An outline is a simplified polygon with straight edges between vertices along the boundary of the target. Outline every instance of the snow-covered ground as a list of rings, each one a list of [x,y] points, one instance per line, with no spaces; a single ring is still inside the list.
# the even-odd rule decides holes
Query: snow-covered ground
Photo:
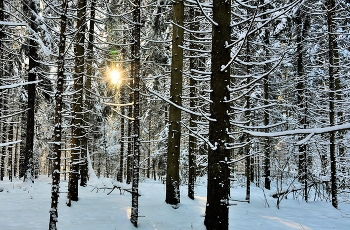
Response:
[[[334,209],[329,202],[321,201],[305,203],[304,201],[292,199],[284,199],[281,204],[281,208],[277,209],[275,204],[277,200],[267,195],[267,201],[262,190],[252,186],[252,196],[250,204],[243,202],[234,202],[235,205],[230,206],[230,229],[248,230],[263,229],[273,230],[278,229],[342,229],[346,230],[350,229],[350,204],[341,203],[338,210]],[[126,191],[123,195],[116,189],[109,195],[110,189],[94,189],[95,186],[112,188],[112,179],[95,179],[86,187],[79,187],[79,193],[80,201],[72,203],[72,207],[65,206],[67,187],[67,181],[61,181],[61,194],[58,212],[59,216],[58,228],[62,230],[120,230],[135,229],[129,220],[131,200],[131,194]],[[205,229],[203,223],[204,219],[206,196],[206,186],[197,186],[195,200],[187,199],[187,186],[181,186],[181,204],[178,209],[174,209],[165,203],[165,185],[158,181],[146,180],[140,184],[139,213],[139,229],[143,230],[150,229],[168,230],[191,229]],[[0,181],[0,207],[0,230],[37,230],[48,229],[51,189],[51,179],[42,175],[34,184],[20,181]],[[238,187],[231,190],[232,199],[244,199],[245,188]],[[130,185],[121,185],[127,189]]]

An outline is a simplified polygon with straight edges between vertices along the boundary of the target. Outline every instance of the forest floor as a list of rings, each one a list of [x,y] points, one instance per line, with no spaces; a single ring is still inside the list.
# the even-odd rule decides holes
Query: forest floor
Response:
[[[230,229],[244,230],[265,229],[271,230],[280,229],[301,229],[305,230],[316,229],[350,229],[350,204],[340,202],[338,210],[333,208],[330,202],[322,201],[310,201],[306,203],[300,199],[293,199],[291,194],[281,201],[280,210],[276,206],[276,200],[259,188],[252,186],[251,195],[251,203],[232,201],[234,203],[230,208],[229,221]],[[115,183],[110,179],[103,178],[99,179],[93,178],[87,187],[79,187],[79,202],[72,202],[72,207],[66,207],[67,180],[61,182],[61,193],[59,206],[58,229],[63,230],[122,230],[135,229],[129,220],[131,200],[131,194],[127,191],[122,194],[116,189],[108,195]],[[203,224],[205,211],[206,195],[206,185],[196,186],[195,201],[187,198],[187,186],[181,186],[181,203],[178,209],[173,208],[165,203],[165,184],[148,179],[140,183],[139,212],[139,229],[143,230],[150,229],[169,230],[206,229]],[[17,180],[13,182],[5,181],[0,181],[0,218],[0,230],[37,230],[48,229],[51,189],[51,178],[42,175],[34,184]],[[242,200],[245,196],[245,188],[237,186],[231,190],[231,197],[235,200]],[[124,188],[131,188],[128,184],[117,184]]]

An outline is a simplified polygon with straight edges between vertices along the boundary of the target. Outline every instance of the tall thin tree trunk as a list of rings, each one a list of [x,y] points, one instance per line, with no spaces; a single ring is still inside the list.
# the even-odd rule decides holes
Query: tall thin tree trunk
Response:
[[[181,110],[170,103],[169,110],[169,120],[168,143],[167,164],[166,187],[166,203],[177,206],[180,201],[180,192],[179,185],[180,181],[179,172],[180,147],[181,131]],[[175,0],[173,3],[173,21],[172,50],[171,77],[170,96],[171,101],[177,105],[181,106],[182,104],[181,96],[182,92],[182,81],[183,59],[183,51],[182,47],[184,36],[183,23],[184,25],[184,3],[180,0]]]
[[[25,156],[24,161],[25,171],[24,180],[31,180],[34,184],[34,157],[33,153],[34,149],[35,121],[35,108],[36,88],[36,84],[33,83],[28,85],[28,102],[27,121],[25,151]],[[32,82],[36,81],[37,77],[37,73],[39,65],[38,60],[38,45],[35,39],[29,39],[29,45],[28,43],[29,51],[28,55],[29,57],[28,82]],[[31,0],[26,0],[23,4],[23,9],[26,14],[30,19],[29,25],[34,34],[31,35],[33,36],[38,33],[38,26],[36,22],[37,21],[38,9],[37,1]]]
[[[129,184],[131,183],[133,174],[132,171],[132,165],[133,159],[132,161],[133,155],[133,146],[131,137],[132,133],[132,124],[134,123],[129,121],[128,126],[128,136],[127,140],[128,144],[128,148],[127,153],[128,153],[127,158],[126,179],[126,183]]]
[[[152,145],[151,140],[151,118],[148,123],[148,143],[147,160],[147,170],[146,174],[147,178],[150,178],[151,164],[151,149]],[[152,111],[150,111],[150,119],[152,116]]]
[[[229,141],[229,137],[228,133],[230,128],[229,115],[230,106],[228,101],[230,97],[229,89],[230,79],[230,65],[224,69],[222,68],[230,62],[230,48],[226,48],[226,43],[231,40],[231,1],[221,0],[213,0],[213,19],[216,24],[212,24],[212,44],[211,67],[211,79],[210,84],[211,88],[210,99],[212,102],[210,105],[211,118],[209,122],[209,140],[211,144],[208,153],[208,174],[207,197],[206,214],[204,222],[207,229],[218,229],[223,230],[228,229],[229,222],[228,219],[228,210],[230,187],[230,183],[229,179],[230,171],[229,167],[230,151],[226,146]]]
[[[133,44],[132,55],[133,60],[132,65],[132,71],[134,83],[134,120],[133,141],[134,145],[133,164],[132,194],[132,201],[131,216],[130,220],[133,225],[137,228],[138,222],[138,218],[139,214],[138,207],[139,186],[140,160],[140,73],[141,73],[140,69],[141,65],[140,66],[141,44],[140,45],[141,39],[140,40],[141,31],[141,10],[140,12],[141,4],[141,0],[134,0],[133,3],[134,7],[133,16],[133,24],[134,22],[133,35],[134,40]]]
[[[5,174],[5,159],[7,151],[8,146],[2,146],[0,149],[0,162],[1,160],[0,167],[0,180],[3,181]],[[2,115],[7,115],[8,113],[9,108],[8,103],[8,93],[9,89],[2,91],[3,95],[2,96],[2,106],[3,112],[2,110]],[[2,134],[1,132],[2,138],[2,140],[5,144],[8,140],[8,124],[7,122],[3,122],[2,127]]]
[[[250,184],[252,175],[251,174],[251,161],[252,157],[250,155],[250,147],[251,149],[250,142],[250,137],[245,135],[244,142],[245,142],[244,151],[243,151],[246,157],[246,166],[245,170],[246,176],[246,199],[249,203],[250,201],[250,197],[251,189]],[[246,104],[245,109],[244,116],[247,121],[246,120],[246,125],[248,126],[252,125],[251,112],[251,101],[250,94],[247,94],[245,97]],[[246,42],[246,56],[247,68],[246,73],[249,77],[251,71],[252,65],[250,64],[251,58],[251,48],[249,36]],[[247,84],[251,83],[250,82],[250,78],[247,78]]]
[[[127,159],[127,167],[126,171],[127,174],[126,183],[129,184],[131,183],[133,175],[132,169],[133,161],[133,151],[134,153],[133,146],[132,132],[133,128],[133,121],[129,120],[128,123],[128,136],[127,141],[128,145],[127,154],[128,152]],[[128,111],[128,117],[133,117],[133,107],[131,106],[129,106]],[[132,102],[134,101],[133,92],[130,92],[129,98]],[[129,84],[129,88],[132,89],[133,89],[133,81],[130,81]]]
[[[57,83],[55,97],[56,104],[55,109],[55,115],[54,138],[54,151],[52,155],[53,168],[52,175],[51,198],[50,220],[49,225],[49,230],[56,230],[57,228],[56,224],[58,220],[58,209],[57,211],[60,186],[61,167],[62,139],[62,118],[63,98],[65,65],[65,59],[66,39],[67,11],[68,3],[67,5],[67,0],[63,0],[62,5],[62,11],[60,17],[60,30],[59,51],[58,58],[57,79]]]
[[[338,61],[336,55],[336,49],[335,45],[336,39],[334,20],[335,8],[335,0],[328,0],[327,20],[328,26],[328,40],[329,68],[328,70],[329,72],[329,120],[330,126],[334,126],[336,124],[335,117],[335,80],[337,73],[337,69]],[[332,203],[333,207],[338,208],[338,202],[337,195],[338,191],[337,178],[336,154],[335,131],[331,131],[330,134],[330,144],[329,148],[330,154],[331,178],[331,187]]]
[[[86,64],[87,69],[87,73],[85,77],[85,90],[84,88],[85,94],[85,107],[84,116],[85,130],[84,134],[85,134],[82,138],[83,145],[82,151],[80,169],[81,177],[80,186],[87,186],[88,174],[88,167],[87,156],[88,146],[90,134],[90,123],[91,105],[92,101],[91,92],[92,87],[91,85],[91,81],[93,73],[93,66],[92,66],[94,50],[93,51],[94,45],[94,39],[95,17],[95,13],[96,1],[92,0],[91,3],[90,13],[89,28],[89,33],[87,51],[87,66]]]
[[[18,172],[17,167],[18,169],[18,158],[19,160],[18,147],[21,145],[18,143],[16,144],[15,145],[14,155],[13,172],[13,176],[16,177]],[[20,120],[19,118],[16,126],[16,135],[15,139],[18,140],[19,138],[19,134]]]
[[[120,109],[121,109],[120,128],[120,155],[119,168],[117,176],[117,180],[120,182],[123,182],[124,174],[124,163],[125,145],[125,140],[127,140],[125,137],[125,120],[124,115],[126,114],[126,110],[123,105]],[[128,86],[121,84],[120,93],[120,103],[122,104],[126,102],[127,98],[126,94],[127,90],[126,91],[127,87]],[[126,50],[124,49],[122,49],[122,59],[123,61],[126,57]],[[124,43],[126,43],[126,39],[124,37]]]
[[[20,122],[21,128],[21,132],[20,137],[22,141],[20,144],[20,148],[19,165],[19,178],[20,178],[24,177],[26,168],[25,165],[25,158],[26,134],[26,123],[27,115],[26,117],[27,112],[23,112],[21,118],[21,124]]]
[[[13,144],[8,147],[8,171],[9,181],[13,182],[12,181],[13,177],[13,149],[15,148],[14,144]],[[14,128],[14,122],[12,122],[12,117],[11,120],[9,127],[9,130],[8,139],[10,142],[14,141],[14,134],[13,136]]]
[[[299,120],[301,127],[305,129],[307,124],[306,123],[306,114],[307,110],[306,105],[306,93],[304,81],[304,66],[303,62],[304,48],[303,44],[304,40],[304,36],[306,35],[306,29],[307,19],[302,14],[301,8],[300,10],[299,8],[296,20],[297,26],[297,69],[298,81],[296,86],[297,100],[297,105],[300,109]],[[303,196],[306,202],[308,200],[307,193],[307,161],[306,159],[307,155],[306,148],[306,144],[303,144],[298,147],[299,153],[299,162],[298,166],[299,176],[299,180],[303,185],[303,189],[304,191]],[[304,136],[300,137],[304,139]]]
[[[0,86],[4,86],[4,78],[3,80],[4,74],[4,59],[5,61],[4,54],[4,44],[3,39],[5,38],[5,34],[4,32],[5,30],[3,25],[0,25]],[[5,112],[4,103],[5,91],[4,89],[0,89],[0,117],[4,116],[5,115],[4,110]],[[3,180],[4,175],[3,174],[3,162],[4,162],[2,150],[6,147],[1,145],[0,150],[0,180]],[[4,127],[5,123],[0,122],[0,143],[5,142],[6,142],[5,137]],[[0,0],[0,21],[4,21],[5,17],[4,12],[4,1]]]
[[[190,133],[189,137],[188,156],[188,165],[189,169],[188,178],[188,196],[190,199],[194,199],[194,189],[196,177],[196,163],[197,143],[197,139],[194,135]],[[200,61],[193,50],[199,49],[199,44],[195,41],[196,37],[193,32],[190,35],[190,40],[193,41],[190,45],[190,57],[191,55],[190,64],[190,71],[198,68],[201,66]],[[197,82],[192,75],[190,79],[190,107],[193,111],[197,104],[196,96],[196,92]],[[192,20],[190,27],[190,31],[199,31],[199,11],[191,7],[190,12],[189,19]],[[190,127],[195,133],[197,129],[197,124],[196,122],[198,118],[196,115],[192,114],[190,116]]]
[[[117,176],[117,181],[122,182],[123,182],[124,161],[124,149],[125,143],[124,145],[125,139],[125,120],[123,116],[124,116],[125,112],[124,106],[121,106],[121,115],[122,115],[120,119],[120,153],[119,164],[119,168]],[[124,86],[121,86],[121,104],[124,103],[124,98],[125,94],[124,90]]]
[[[87,147],[82,145],[82,137],[85,133],[83,127],[84,124],[82,111],[83,103],[83,87],[85,59],[84,57],[85,53],[84,45],[86,25],[85,26],[86,18],[86,0],[79,0],[77,5],[78,9],[77,14],[77,21],[76,28],[77,32],[75,44],[75,62],[74,85],[74,91],[73,102],[72,106],[73,112],[72,137],[71,146],[72,144],[71,159],[71,163],[69,179],[68,188],[68,201],[67,205],[70,206],[72,201],[78,201],[78,191],[79,169],[80,156],[82,149]],[[87,157],[83,155],[82,158]]]
[[[270,159],[271,147],[270,138],[266,137],[264,139],[264,187],[269,190],[270,190],[271,186],[270,169]],[[264,99],[264,126],[266,127],[269,125],[270,119],[269,111],[268,106],[270,104],[269,99],[269,75],[267,74],[263,77]],[[268,50],[270,35],[269,29],[266,26],[264,29],[264,35],[263,39],[264,41],[264,45],[265,57],[268,58],[269,56],[269,50]],[[267,73],[269,70],[269,65],[265,63],[264,68],[264,72]],[[265,132],[269,132],[269,128],[265,128]],[[263,0],[262,4],[265,4],[265,0]],[[267,17],[264,14],[263,18]]]

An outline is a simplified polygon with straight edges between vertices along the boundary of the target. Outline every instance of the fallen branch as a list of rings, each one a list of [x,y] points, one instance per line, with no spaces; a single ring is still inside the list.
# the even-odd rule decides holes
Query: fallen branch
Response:
[[[123,188],[119,186],[113,186],[113,188],[107,188],[112,190],[108,193],[106,194],[109,195],[117,188],[118,190],[119,188],[120,194],[121,195],[125,193],[125,191],[131,193],[131,194],[133,193],[131,188]],[[136,195],[140,196],[142,195],[138,194]]]
[[[119,189],[120,193],[120,195],[122,195],[126,192],[124,191],[131,193],[131,194],[133,193],[131,188],[123,188],[119,186],[114,185],[112,188],[107,187],[97,188],[99,187],[94,187],[91,191],[91,192],[95,190],[95,189],[97,190],[96,193],[101,189],[103,189],[105,191],[106,189],[110,189],[111,191],[106,194],[109,195],[116,189]],[[138,196],[141,196],[139,193]]]
[[[291,190],[288,189],[284,191],[282,191],[278,193],[273,194],[272,197],[274,198],[278,198],[278,197],[286,195],[290,193],[299,191],[303,189],[304,188],[295,188]],[[315,184],[313,183],[307,186],[308,188],[313,186]]]

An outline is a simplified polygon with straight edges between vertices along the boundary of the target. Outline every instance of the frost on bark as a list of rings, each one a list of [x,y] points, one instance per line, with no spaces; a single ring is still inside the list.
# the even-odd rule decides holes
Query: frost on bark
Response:
[[[138,193],[140,166],[140,72],[140,50],[141,46],[140,41],[140,28],[141,26],[140,13],[141,0],[134,0],[133,3],[134,7],[133,16],[134,27],[133,32],[133,37],[134,39],[132,47],[132,56],[133,60],[131,68],[132,68],[132,75],[134,82],[134,126],[133,141],[134,145],[133,164],[132,193],[132,201],[131,216],[130,221],[136,228],[138,224],[138,201],[139,191]]]
[[[209,141],[213,146],[209,149],[208,156],[208,174],[207,197],[206,214],[204,223],[208,229],[228,229],[228,204],[230,184],[229,180],[230,170],[228,166],[230,151],[225,147],[228,143],[229,139],[228,133],[230,125],[228,112],[230,108],[228,101],[230,95],[228,90],[230,82],[230,67],[223,68],[223,66],[228,64],[230,60],[230,49],[224,47],[230,40],[231,29],[230,25],[231,17],[231,1],[221,0],[213,0],[213,19],[215,23],[212,27],[211,83],[211,90],[210,99],[212,102],[210,105],[211,118],[209,122]]]
[[[62,98],[63,94],[64,76],[64,68],[65,64],[64,62],[65,54],[64,56],[65,48],[66,36],[65,34],[67,22],[67,15],[66,17],[67,9],[67,1],[65,0],[62,3],[62,12],[60,18],[61,22],[60,31],[59,52],[58,56],[57,77],[57,82],[55,98],[56,103],[55,110],[55,115],[54,138],[54,151],[52,155],[53,168],[52,177],[51,202],[49,230],[57,230],[56,222],[57,224],[58,213],[57,209],[58,205],[59,192],[60,184],[60,176],[61,172],[60,169],[61,163],[62,135],[62,110],[63,102]]]
[[[86,7],[86,0],[79,0],[77,5],[78,9],[77,14],[77,20],[76,29],[78,32],[76,36],[75,47],[75,62],[74,85],[74,92],[72,108],[73,110],[72,139],[71,143],[72,147],[71,156],[71,163],[69,179],[68,188],[68,201],[67,205],[70,206],[72,201],[78,201],[78,190],[79,170],[79,166],[81,149],[87,147],[82,145],[82,135],[84,134],[83,125],[84,124],[82,111],[83,103],[83,84],[85,59],[84,57],[85,53],[84,44],[85,37]]]
[[[177,206],[180,202],[179,179],[179,168],[180,148],[181,126],[180,122],[181,120],[181,110],[173,105],[169,105],[169,124],[168,145],[167,164],[166,187],[166,203]],[[181,107],[182,102],[181,98],[182,90],[182,80],[183,58],[183,50],[181,47],[183,43],[184,33],[183,27],[184,19],[184,5],[183,1],[177,0],[173,2],[173,20],[172,51],[171,76],[170,97],[171,101]]]

